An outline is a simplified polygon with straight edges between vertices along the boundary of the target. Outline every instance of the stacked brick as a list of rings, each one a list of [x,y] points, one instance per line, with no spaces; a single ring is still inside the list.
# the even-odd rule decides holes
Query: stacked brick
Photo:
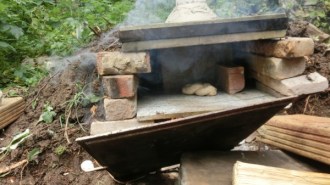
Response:
[[[147,73],[151,72],[151,70],[149,54],[144,52],[136,53],[124,53],[116,51],[114,52],[102,52],[98,53],[97,60],[97,69],[98,73],[102,76],[102,84],[104,91],[104,105],[105,121],[120,121],[125,120],[132,119],[136,117],[137,107],[137,95],[138,79],[136,74],[141,73]]]
[[[247,65],[251,74],[257,81],[257,87],[263,90],[268,89],[268,91],[273,91],[285,96],[299,95],[306,94],[310,94],[326,90],[329,86],[329,82],[326,78],[315,72],[310,74],[302,75],[306,68],[306,58],[314,53],[314,43],[312,39],[308,38],[285,38],[287,39],[275,40],[266,40],[253,42],[246,45],[245,50],[251,53]]]

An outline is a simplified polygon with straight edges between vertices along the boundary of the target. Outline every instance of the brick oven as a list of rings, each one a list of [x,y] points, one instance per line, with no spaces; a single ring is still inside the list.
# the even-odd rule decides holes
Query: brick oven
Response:
[[[176,6],[165,23],[139,26],[127,26],[119,29],[119,38],[122,43],[121,51],[105,52],[98,53],[97,62],[97,70],[101,76],[105,96],[103,105],[105,121],[94,122],[91,126],[91,135],[77,140],[101,165],[106,167],[115,179],[125,182],[165,166],[177,164],[183,152],[206,150],[229,150],[235,146],[293,100],[297,96],[321,91],[328,88],[328,80],[316,73],[302,76],[307,62],[304,57],[313,53],[314,44],[311,39],[285,38],[286,29],[288,20],[285,14],[275,14],[229,19],[219,19],[206,4],[206,0],[177,0]]]

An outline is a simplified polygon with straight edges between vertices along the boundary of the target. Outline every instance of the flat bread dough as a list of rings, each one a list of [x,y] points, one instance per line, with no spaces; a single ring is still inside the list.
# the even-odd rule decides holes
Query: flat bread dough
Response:
[[[203,84],[201,83],[197,83],[193,84],[189,84],[183,87],[182,89],[182,93],[186,95],[190,95],[205,96],[213,96],[217,95],[217,88],[208,83]]]

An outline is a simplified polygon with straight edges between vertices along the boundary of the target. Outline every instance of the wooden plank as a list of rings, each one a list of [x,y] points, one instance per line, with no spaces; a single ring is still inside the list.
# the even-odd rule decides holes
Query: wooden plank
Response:
[[[168,121],[150,125],[140,128],[94,136],[79,138],[76,141],[90,154],[96,159],[101,166],[107,166],[108,170],[115,179],[125,182],[143,176],[148,173],[170,165],[178,164],[182,154],[188,151],[195,152],[209,150],[230,150],[241,141],[252,133],[280,110],[292,101],[294,97],[279,99],[273,101],[253,104],[253,105],[234,109],[203,114],[196,116]]]
[[[303,170],[307,171],[320,172],[317,168],[302,162],[290,156],[279,150],[274,150],[270,151],[246,152],[239,151],[221,152],[207,152],[187,153],[182,156],[181,161],[180,174],[181,176],[180,181],[181,185],[232,185],[233,167],[237,161],[253,163],[261,165],[266,165],[294,170]]]
[[[25,108],[25,104],[23,98],[21,97],[16,97],[14,98],[5,98],[4,97],[2,106],[0,108],[0,129],[1,129],[7,126],[17,119],[23,112]]]
[[[0,118],[2,117],[6,117],[4,116],[9,115],[16,111],[16,110],[23,109],[25,108],[25,104],[23,100],[22,102],[21,102],[14,106],[7,108],[9,109],[4,110],[1,112],[0,113]]]
[[[277,31],[268,31],[260,32],[246,33],[242,33],[223,35],[215,35],[199,37],[182,38],[178,38],[162,40],[152,40],[131,42],[123,43],[122,48],[122,52],[131,52],[144,51],[154,49],[174,48],[179,47],[195,46],[206,45],[219,44],[226,43],[239,42],[255,40],[264,39],[276,38],[280,38],[285,37],[287,31],[283,30]]]
[[[258,131],[261,135],[262,136],[270,136],[280,138],[285,140],[288,141],[302,145],[303,145],[315,148],[320,150],[324,150],[325,151],[330,152],[330,145],[328,144],[323,143],[310,140],[299,137],[296,137],[281,133],[275,132],[276,131],[267,130],[267,129],[263,127],[258,130]]]
[[[326,137],[324,137],[312,134],[308,134],[301,132],[299,132],[287,129],[280,128],[269,125],[264,125],[263,128],[265,128],[267,130],[273,131],[279,133],[281,133],[295,137],[306,139],[313,141],[314,141],[327,144],[330,145],[330,138]]]
[[[270,102],[276,100],[276,98],[272,96],[262,92],[255,90],[246,90],[242,92],[234,95],[230,95],[222,92],[219,92],[217,96],[204,97],[192,96],[180,94],[168,95],[170,94],[162,95],[150,95],[139,98],[138,104],[137,119],[140,121],[147,121],[168,119],[172,119],[190,116],[207,112],[225,110],[266,102]]]
[[[313,184],[322,185],[326,185],[330,184],[330,175],[321,173],[309,172],[293,170],[288,170],[288,169],[272,167],[260,165],[244,163],[242,162],[237,162],[234,167],[233,174],[233,185],[254,185],[258,184],[263,185],[286,185],[290,184],[291,185],[309,185]]]
[[[325,157],[317,154],[302,150],[303,149],[293,147],[285,144],[270,140],[265,138],[257,137],[257,140],[264,143],[277,147],[284,150],[289,151],[302,156],[318,161],[326,164],[330,165],[330,159],[329,157]]]
[[[279,116],[273,117],[269,122],[268,120],[267,125],[273,126],[279,128],[287,129],[303,133],[316,135],[325,137],[330,138],[330,118],[312,116],[304,115],[287,115],[283,116]]]
[[[23,102],[24,101],[22,97],[17,97],[13,98],[4,98],[2,104],[2,106],[0,108],[0,113],[1,113],[12,107],[14,107]]]
[[[299,149],[304,151],[328,158],[330,158],[330,152],[326,151],[322,149],[318,149],[314,147],[311,147],[306,145],[300,144],[290,141],[287,140],[283,138],[274,137],[270,135],[262,134],[261,133],[260,137],[276,142],[277,142],[284,145],[291,146],[291,147]]]
[[[285,14],[275,14],[271,15],[252,16],[236,18],[224,19],[219,19],[207,21],[188,22],[178,23],[163,23],[150,25],[134,26],[121,27],[119,30],[119,37],[122,43],[152,40],[162,40],[182,38],[199,37],[217,35],[224,35],[240,33],[257,32],[271,31],[278,30],[287,30],[287,25],[288,19]]]

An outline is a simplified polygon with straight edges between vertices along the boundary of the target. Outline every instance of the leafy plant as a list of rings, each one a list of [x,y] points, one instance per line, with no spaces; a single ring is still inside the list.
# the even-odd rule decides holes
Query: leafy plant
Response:
[[[39,148],[35,148],[28,153],[28,157],[27,158],[28,162],[36,161],[38,164],[37,156],[38,158],[38,155],[42,152]]]
[[[54,107],[51,107],[49,103],[47,103],[44,105],[44,109],[41,115],[40,115],[38,123],[39,122],[43,122],[47,124],[49,124],[53,122],[54,120],[55,115],[56,117],[56,113],[53,108]]]

